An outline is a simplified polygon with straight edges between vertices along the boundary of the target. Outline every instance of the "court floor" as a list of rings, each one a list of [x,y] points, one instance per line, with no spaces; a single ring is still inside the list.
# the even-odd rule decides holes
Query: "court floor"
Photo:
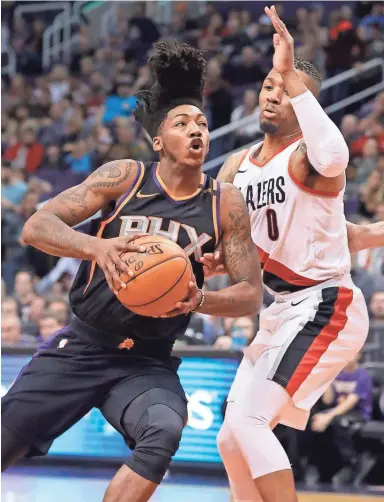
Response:
[[[1,482],[1,502],[101,502],[105,490],[111,475],[107,476],[99,471],[78,468],[75,470],[62,468],[53,470],[49,468],[41,469],[31,468],[15,468],[2,475]],[[159,488],[156,494],[152,497],[151,502],[208,502],[229,502],[229,491],[222,480],[214,478],[202,481],[190,476],[184,476],[180,479],[170,476]],[[329,493],[308,493],[300,492],[299,502],[384,502],[384,491],[382,495]]]

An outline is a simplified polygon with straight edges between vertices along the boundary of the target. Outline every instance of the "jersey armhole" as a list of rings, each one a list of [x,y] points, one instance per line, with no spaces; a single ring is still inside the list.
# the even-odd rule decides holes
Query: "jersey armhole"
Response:
[[[105,215],[102,219],[103,222],[109,223],[132,198],[135,194],[139,188],[145,173],[145,167],[144,163],[140,161],[136,161],[137,167],[138,167],[136,175],[129,188],[116,202],[114,209],[110,213]]]
[[[218,245],[221,239],[222,235],[220,212],[221,188],[221,184],[215,179],[211,179],[212,187],[211,186],[212,192],[212,213],[213,223],[215,234],[215,247]]]

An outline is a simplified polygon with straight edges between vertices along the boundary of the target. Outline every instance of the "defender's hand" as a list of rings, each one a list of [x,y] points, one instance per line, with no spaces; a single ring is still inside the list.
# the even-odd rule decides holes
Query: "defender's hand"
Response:
[[[186,299],[182,302],[176,303],[175,308],[171,311],[167,313],[160,316],[162,318],[168,318],[175,317],[182,314],[187,314],[191,311],[196,309],[200,303],[202,299],[201,291],[199,290],[195,281],[194,280],[189,283],[189,293]]]
[[[103,271],[108,284],[113,293],[117,295],[118,292],[116,288],[119,286],[125,289],[126,285],[120,278],[119,272],[126,272],[131,278],[135,274],[130,270],[127,263],[121,259],[121,255],[126,252],[145,252],[146,250],[145,246],[135,244],[134,240],[147,234],[140,233],[129,237],[121,237],[106,239],[99,239],[96,245],[97,247],[94,254],[96,262]]]
[[[273,66],[276,71],[282,74],[295,70],[294,65],[294,40],[285,25],[279,17],[274,6],[270,9],[265,6],[265,12],[270,19],[277,33],[273,35],[273,43],[275,52],[273,58]]]
[[[216,275],[224,274],[226,273],[224,265],[223,254],[221,249],[216,251],[213,253],[205,253],[201,259],[200,257],[200,261],[203,265],[205,280]]]

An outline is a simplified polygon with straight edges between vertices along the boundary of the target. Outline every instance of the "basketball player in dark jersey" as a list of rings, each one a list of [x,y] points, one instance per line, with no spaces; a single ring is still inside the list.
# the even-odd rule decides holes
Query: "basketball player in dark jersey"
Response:
[[[107,419],[123,436],[133,453],[111,481],[104,498],[105,502],[146,502],[161,481],[178,446],[183,428],[187,421],[187,401],[176,372],[181,360],[171,356],[172,346],[177,336],[185,333],[192,311],[234,317],[254,314],[259,309],[262,293],[259,260],[251,239],[248,213],[241,193],[231,185],[220,184],[202,173],[202,165],[209,146],[209,133],[202,103],[205,78],[205,61],[201,52],[188,46],[162,42],[156,45],[156,54],[148,61],[156,81],[151,90],[140,95],[136,116],[153,139],[153,148],[160,154],[160,163],[146,164],[131,160],[111,162],[101,167],[83,183],[60,194],[31,217],[24,227],[22,238],[24,242],[52,255],[83,259],[69,296],[75,320],[41,347],[21,373],[3,400],[2,411],[2,468],[6,469],[21,457],[46,454],[52,442],[94,407],[98,407]],[[196,282],[191,284],[189,297],[163,318],[142,317],[124,308],[115,295],[115,287],[130,287],[120,281],[117,270],[130,271],[120,257],[122,252],[138,250],[132,238],[140,232],[169,237],[183,248],[190,258]],[[226,266],[234,285],[217,292],[202,293],[204,277],[201,260],[203,253],[212,253],[220,240],[223,244]],[[109,213],[94,222],[91,235],[82,234],[70,228],[111,204]]]

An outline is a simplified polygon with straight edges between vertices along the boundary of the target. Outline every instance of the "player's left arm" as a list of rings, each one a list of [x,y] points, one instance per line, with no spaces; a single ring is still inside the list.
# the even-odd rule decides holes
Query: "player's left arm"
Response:
[[[231,279],[232,285],[219,291],[208,291],[204,293],[198,289],[195,283],[190,284],[190,296],[183,302],[179,302],[174,310],[162,317],[171,317],[196,310],[201,313],[225,317],[235,317],[250,316],[256,314],[261,308],[263,293],[260,262],[257,249],[251,237],[250,220],[245,201],[240,191],[231,184],[221,184],[220,216],[222,224],[222,242],[225,268]]]
[[[223,230],[222,241],[222,246],[225,269],[231,279],[232,285],[219,291],[206,293],[204,303],[198,311],[207,314],[229,317],[249,316],[258,312],[261,306],[263,293],[261,269],[258,252],[251,236],[250,220],[248,210],[243,196],[237,188],[229,184],[221,184],[221,201],[220,216]]]
[[[384,247],[384,220],[379,222],[365,225],[357,225],[350,222],[346,222],[349,248],[351,254],[357,253],[359,251],[366,249],[380,247]]]
[[[266,9],[266,13],[270,18],[276,31],[273,39],[275,51],[273,60],[274,68],[281,74],[302,132],[303,138],[297,151],[293,154],[291,163],[293,172],[299,179],[299,181],[310,188],[333,192],[342,190],[345,182],[345,173],[349,160],[349,150],[340,130],[327,115],[314,95],[303,82],[299,74],[294,67],[294,41],[286,27],[277,14],[275,8]]]

